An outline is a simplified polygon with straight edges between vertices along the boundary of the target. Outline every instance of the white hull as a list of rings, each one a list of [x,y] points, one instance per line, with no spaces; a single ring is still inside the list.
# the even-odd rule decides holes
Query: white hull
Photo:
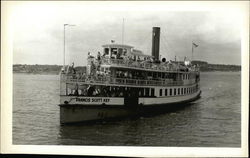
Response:
[[[139,104],[141,104],[145,106],[149,105],[153,105],[170,104],[177,103],[186,101],[196,97],[198,94],[199,96],[200,91],[196,91],[198,92],[192,94],[179,96],[171,96],[165,97],[149,98],[139,98]]]
[[[138,104],[128,105],[125,104],[125,99],[121,97],[122,98],[99,97],[87,97],[65,96],[61,96],[60,113],[60,119],[61,123],[72,123],[89,121],[96,120],[107,119],[121,117],[132,115],[140,114],[148,110],[151,111],[155,109],[160,111],[166,107],[173,106],[177,106],[178,103],[190,102],[196,99],[200,96],[201,91],[196,91],[198,92],[188,95],[178,96],[160,97],[162,98],[157,97],[149,98],[138,98]],[[68,104],[63,103],[67,100]]]
[[[60,104],[65,104],[65,103],[70,105],[74,104],[83,105],[94,105],[92,106],[99,105],[108,105],[121,106],[125,105],[125,98],[123,97],[91,97],[73,96],[60,96]],[[164,104],[168,104],[182,102],[196,97],[200,92],[200,91],[195,92],[195,93],[187,95],[172,96],[162,97],[139,97],[138,100],[138,104],[140,104],[144,106],[151,105]]]

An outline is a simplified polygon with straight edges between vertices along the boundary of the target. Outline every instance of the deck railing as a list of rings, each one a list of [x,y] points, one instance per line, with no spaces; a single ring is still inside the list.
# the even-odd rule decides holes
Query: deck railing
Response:
[[[71,76],[67,76],[66,81],[66,82],[70,83],[70,82],[86,84],[104,84],[121,85],[129,85],[146,86],[168,86],[179,85],[183,85],[183,81],[174,81],[170,79],[160,80],[147,80],[137,79],[119,78],[105,77],[87,78],[78,78]]]
[[[178,65],[180,64],[161,63],[157,64],[147,61],[136,61],[129,59],[119,59],[103,58],[99,61],[94,58],[88,60],[89,64],[92,62],[96,64],[101,63],[99,64],[109,65],[118,66],[127,67],[140,68],[150,70],[168,71],[177,71],[182,69],[183,68],[184,70],[184,66]],[[198,68],[196,67],[189,67],[189,70],[194,71],[198,71]]]

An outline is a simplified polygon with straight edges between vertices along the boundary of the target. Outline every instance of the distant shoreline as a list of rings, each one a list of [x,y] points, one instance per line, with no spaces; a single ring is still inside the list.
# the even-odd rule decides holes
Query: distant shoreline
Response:
[[[59,74],[62,67],[62,65],[41,65],[35,64],[37,65],[18,64],[14,64],[13,67],[13,73],[17,73],[32,74],[56,74],[54,75]],[[232,65],[214,64],[208,64],[207,62],[201,61],[194,61],[191,63],[196,64],[198,64],[200,67],[200,71],[203,72],[223,71],[228,71],[234,72],[241,71],[241,66],[237,65]],[[78,69],[83,69],[83,71],[86,71],[86,66],[82,66],[84,67],[75,67]]]
[[[48,72],[50,73],[45,72],[37,73],[33,73],[19,72],[13,72],[13,74],[19,74],[34,75],[59,75],[59,71],[58,73],[52,73]],[[240,71],[201,71],[201,73],[214,72],[242,72]]]

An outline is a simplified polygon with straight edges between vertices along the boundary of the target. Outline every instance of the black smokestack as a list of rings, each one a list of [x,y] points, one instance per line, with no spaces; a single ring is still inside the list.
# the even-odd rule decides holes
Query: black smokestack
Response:
[[[152,56],[154,56],[155,60],[159,60],[159,56],[160,40],[160,27],[153,27],[152,36]]]

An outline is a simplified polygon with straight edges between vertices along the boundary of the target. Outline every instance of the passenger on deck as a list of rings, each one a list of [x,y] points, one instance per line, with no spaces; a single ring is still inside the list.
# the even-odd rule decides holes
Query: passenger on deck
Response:
[[[88,93],[86,94],[89,96],[93,96],[93,92],[95,91],[95,88],[90,86],[87,88]]]
[[[79,95],[78,90],[77,88],[74,93],[75,96],[78,96]]]
[[[101,60],[101,55],[99,51],[98,50],[97,60]]]
[[[72,66],[73,74],[76,74],[76,71],[74,67],[74,63],[73,61]]]
[[[94,55],[93,57],[89,51],[88,53],[88,58],[94,58]]]

